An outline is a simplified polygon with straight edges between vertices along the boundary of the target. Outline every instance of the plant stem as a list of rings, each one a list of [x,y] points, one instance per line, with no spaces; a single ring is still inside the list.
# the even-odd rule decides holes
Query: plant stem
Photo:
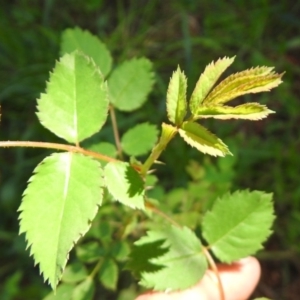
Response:
[[[93,279],[95,275],[96,275],[100,268],[103,262],[103,258],[100,258],[98,262],[93,270],[89,276],[92,280]]]
[[[90,151],[77,146],[68,145],[64,144],[52,143],[45,142],[25,141],[0,141],[0,147],[8,148],[9,147],[22,147],[41,148],[54,149],[59,150],[77,153],[81,153],[88,156],[94,157],[94,158],[109,162],[114,162],[119,161],[115,159],[101,154],[96,152]]]
[[[123,156],[122,149],[121,145],[120,140],[117,123],[115,111],[113,106],[111,104],[109,107],[110,114],[113,130],[114,137],[117,149],[118,155],[121,160],[123,160]]]
[[[153,148],[151,153],[150,155],[144,163],[142,167],[140,172],[143,177],[145,176],[153,164],[158,158],[166,147],[167,145],[176,134],[178,130],[177,128],[167,124],[163,123],[162,126],[162,131],[161,136],[157,145]]]
[[[204,246],[203,251],[209,263],[211,269],[212,269],[216,276],[218,284],[218,286],[220,294],[220,298],[221,300],[225,300],[225,295],[222,283],[218,269],[215,263],[208,250]]]
[[[145,201],[145,206],[152,211],[166,220],[170,223],[176,226],[177,227],[181,228],[181,225],[179,224],[170,217],[163,212],[161,211],[156,207],[149,202],[147,201]]]

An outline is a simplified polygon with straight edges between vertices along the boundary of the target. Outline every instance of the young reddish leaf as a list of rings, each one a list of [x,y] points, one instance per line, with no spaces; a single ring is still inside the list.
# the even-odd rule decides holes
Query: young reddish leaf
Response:
[[[177,125],[181,125],[187,112],[187,102],[186,98],[187,84],[187,79],[183,71],[181,71],[179,65],[177,69],[173,74],[170,80],[167,95],[167,114],[170,121],[171,122]]]
[[[190,109],[193,115],[195,115],[198,107],[200,106],[203,101],[215,84],[221,75],[234,61],[235,57],[230,58],[225,57],[209,64],[201,75],[192,94],[190,101]]]
[[[254,120],[258,120],[262,119],[266,117],[270,114],[275,112],[269,109],[264,105],[256,103],[247,103],[235,107],[225,106],[200,106],[197,111],[196,116],[194,116],[194,119],[207,118],[213,118],[226,120],[229,119],[241,119]]]
[[[61,55],[72,52],[76,50],[80,50],[85,54],[93,59],[95,63],[99,68],[101,72],[104,76],[107,76],[111,69],[112,62],[112,58],[110,53],[105,44],[100,41],[99,38],[93,35],[88,31],[76,27],[72,29],[67,29],[63,32],[62,36],[61,47]]]
[[[110,194],[118,201],[132,208],[144,209],[144,183],[141,177],[128,163],[118,162],[110,162],[105,166],[104,170],[104,174],[106,185]]]
[[[257,93],[267,91],[269,91],[273,88],[277,87],[281,82],[282,84],[281,78],[284,74],[279,74],[272,72],[273,68],[263,67],[257,67],[234,74],[228,77],[221,82],[208,96],[204,101],[204,104],[208,106],[212,105],[221,104],[225,103],[239,96],[251,93]]]
[[[180,136],[190,145],[200,151],[208,154],[214,156],[224,156],[232,153],[228,149],[226,145],[217,137],[210,132],[204,127],[197,123],[191,122],[184,122],[179,130]]]
[[[38,110],[37,114],[42,125],[58,136],[72,143],[76,144],[99,131],[105,122],[107,117],[108,107],[107,86],[102,77],[98,69],[92,61],[82,54],[78,52],[64,55],[56,65],[54,70],[50,77],[50,81],[47,84],[47,94],[42,94],[38,102]]]
[[[122,136],[121,141],[122,148],[126,154],[133,156],[138,156],[143,155],[150,151],[156,142],[158,137],[158,131],[156,126],[152,125],[147,122],[136,125],[130,129]]]
[[[271,233],[271,227],[274,220],[274,211],[272,203],[272,195],[257,191],[250,192],[246,190],[236,192],[231,195],[227,194],[216,201],[211,211],[205,214],[202,225],[203,231],[203,236],[206,240],[212,252],[223,262],[229,263],[247,256],[255,254],[258,250],[262,248],[262,244],[268,237]]]
[[[42,163],[37,166],[26,190],[19,211],[21,211],[20,218],[20,233],[26,233],[27,240],[36,264],[39,264],[40,270],[43,274],[45,280],[48,280],[54,290],[61,277],[67,261],[69,253],[78,239],[88,231],[91,221],[95,216],[102,201],[102,172],[99,162],[79,154],[70,153],[66,153],[56,153],[45,158]]]
[[[153,77],[152,64],[148,59],[144,58],[134,59],[125,62],[114,70],[108,80],[110,99],[111,103],[118,109],[124,111],[132,111],[141,107],[144,103],[152,87],[154,81]]]
[[[190,287],[197,283],[203,276],[207,268],[207,264],[206,259],[202,251],[202,246],[200,241],[192,231],[186,227],[181,228],[173,226],[167,226],[167,227],[147,232],[147,236],[145,236],[135,243],[136,247],[140,247],[144,250],[143,259],[147,260],[143,263],[141,256],[131,256],[132,260],[139,259],[139,265],[147,264],[148,260],[148,267],[139,271],[142,277],[140,284],[148,288],[161,291],[168,291],[185,289]],[[148,245],[156,245],[157,249],[149,247],[144,247]],[[134,266],[133,261],[130,265]],[[156,256],[152,255],[156,252]]]

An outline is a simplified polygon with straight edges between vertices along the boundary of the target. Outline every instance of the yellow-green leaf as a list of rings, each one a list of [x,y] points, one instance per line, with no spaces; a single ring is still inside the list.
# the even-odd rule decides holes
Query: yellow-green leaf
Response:
[[[270,91],[271,89],[276,87],[282,82],[281,78],[283,74],[278,74],[272,71],[273,68],[265,67],[257,67],[234,74],[230,76],[225,79],[217,86],[213,90],[207,97],[204,101],[204,105],[211,105],[222,104],[227,102],[239,96],[251,93],[257,93],[266,91]]]
[[[230,58],[225,57],[215,62],[210,63],[205,69],[201,75],[192,94],[190,102],[190,109],[193,115],[195,114],[197,109],[206,97],[217,81],[221,75],[234,61],[235,57]]]
[[[210,132],[204,127],[197,123],[191,122],[184,122],[179,131],[180,136],[190,145],[195,148],[204,153],[214,156],[224,156],[231,153],[227,147],[220,139]]]
[[[270,114],[275,112],[269,109],[264,105],[256,103],[247,103],[235,107],[227,106],[207,106],[209,107],[203,106],[199,107],[196,114],[197,114],[193,119],[207,118],[224,119],[222,120],[233,119],[259,120],[266,117]]]
[[[183,71],[181,71],[179,65],[177,69],[173,74],[170,80],[167,95],[167,114],[170,121],[178,126],[182,123],[187,111],[186,91],[187,89],[187,79]]]

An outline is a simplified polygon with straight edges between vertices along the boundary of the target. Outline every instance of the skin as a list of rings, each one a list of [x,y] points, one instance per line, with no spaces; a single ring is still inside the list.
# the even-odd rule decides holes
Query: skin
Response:
[[[249,298],[258,283],[260,277],[261,271],[259,263],[254,257],[249,257],[230,265],[218,265],[218,268],[223,286],[226,300],[245,300]],[[215,275],[211,270],[208,270],[202,280],[195,286],[187,290],[169,293],[162,293],[152,292],[141,295],[134,300],[182,300],[186,299],[193,300],[219,300],[220,298],[219,292]]]

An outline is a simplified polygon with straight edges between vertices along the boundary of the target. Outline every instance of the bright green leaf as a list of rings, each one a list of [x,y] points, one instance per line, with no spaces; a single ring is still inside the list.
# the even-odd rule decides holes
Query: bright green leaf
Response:
[[[142,106],[146,100],[148,95],[151,90],[154,80],[153,78],[152,63],[144,57],[139,59],[133,59],[125,62],[114,70],[108,80],[110,99],[111,103],[118,109],[124,111],[132,111]]]
[[[272,72],[273,68],[265,67],[258,67],[247,70],[231,75],[225,79],[217,86],[214,89],[208,96],[203,103],[208,106],[211,105],[222,104],[227,102],[239,96],[251,93],[256,93],[268,91],[282,83],[281,78],[284,74],[279,74]]]
[[[272,203],[272,195],[257,191],[251,192],[247,191],[239,191],[232,194],[227,194],[216,201],[211,211],[204,216],[202,225],[203,231],[203,235],[209,245],[212,252],[223,262],[229,263],[253,254],[262,248],[262,244],[271,233],[271,228],[274,218],[274,211]]]
[[[43,274],[46,281],[47,279],[54,290],[61,277],[67,261],[69,253],[78,239],[88,231],[91,222],[95,216],[102,201],[102,172],[99,162],[79,154],[71,153],[65,153],[56,153],[47,157],[37,166],[26,190],[19,211],[21,211],[20,218],[20,233],[26,233],[26,237],[28,244],[34,257],[35,263],[40,265],[40,270]]]
[[[133,156],[139,156],[145,154],[150,151],[156,142],[158,138],[158,131],[155,125],[152,125],[147,122],[136,125],[130,129],[122,136],[121,140],[121,144],[122,148],[126,154]]]
[[[235,57],[230,58],[225,57],[215,62],[210,63],[205,69],[201,75],[192,94],[190,102],[190,109],[193,115],[195,115],[198,108],[206,97],[217,81],[221,75],[234,61]]]
[[[217,137],[210,132],[204,127],[197,123],[191,122],[184,122],[179,131],[180,136],[190,145],[195,148],[204,153],[214,156],[224,156],[228,154],[231,154],[226,145]]]
[[[213,118],[226,120],[229,119],[240,119],[255,120],[259,120],[264,118],[275,111],[270,110],[264,105],[256,103],[247,103],[235,107],[225,106],[200,106],[197,111],[193,119],[206,118]]]
[[[77,261],[67,266],[63,274],[62,281],[66,283],[76,283],[85,279],[88,275],[88,273],[86,267],[81,262]]]
[[[105,287],[112,290],[116,290],[116,289],[118,278],[119,273],[117,264],[111,259],[106,259],[104,260],[99,272],[99,279],[103,285]]]
[[[99,68],[101,72],[104,76],[107,76],[111,69],[112,62],[112,58],[110,53],[105,44],[100,41],[99,38],[93,35],[88,31],[76,27],[72,29],[67,29],[63,32],[62,36],[61,47],[61,55],[72,52],[76,50],[80,50],[85,54],[93,59],[95,63]]]
[[[187,102],[186,98],[187,84],[187,79],[183,71],[181,71],[179,65],[177,69],[173,74],[170,80],[167,95],[167,111],[168,119],[173,123],[177,125],[181,125],[187,112]]]
[[[104,175],[107,188],[111,195],[118,201],[132,208],[144,209],[144,185],[143,181],[141,177],[128,163],[118,162],[110,162],[105,166],[104,171]]]
[[[86,57],[78,52],[64,55],[56,65],[54,70],[47,85],[47,94],[42,94],[38,102],[38,110],[37,114],[42,125],[44,126],[55,134],[71,143],[78,143],[99,131],[106,121],[108,108],[107,86],[94,63]]]
[[[95,284],[92,278],[91,277],[87,277],[86,280],[85,280],[75,287],[72,294],[72,300],[92,300],[94,295],[95,289]]]
[[[179,290],[188,288],[196,284],[203,276],[207,268],[207,264],[206,259],[202,251],[202,246],[200,241],[192,231],[186,227],[181,228],[173,226],[169,226],[156,231],[149,231],[145,237],[143,237],[134,244],[137,246],[142,246],[151,244],[155,242],[161,242],[161,249],[166,250],[161,256],[154,256],[150,259],[150,263],[157,266],[158,270],[141,272],[142,278],[140,283],[144,286],[155,290],[166,291]]]

